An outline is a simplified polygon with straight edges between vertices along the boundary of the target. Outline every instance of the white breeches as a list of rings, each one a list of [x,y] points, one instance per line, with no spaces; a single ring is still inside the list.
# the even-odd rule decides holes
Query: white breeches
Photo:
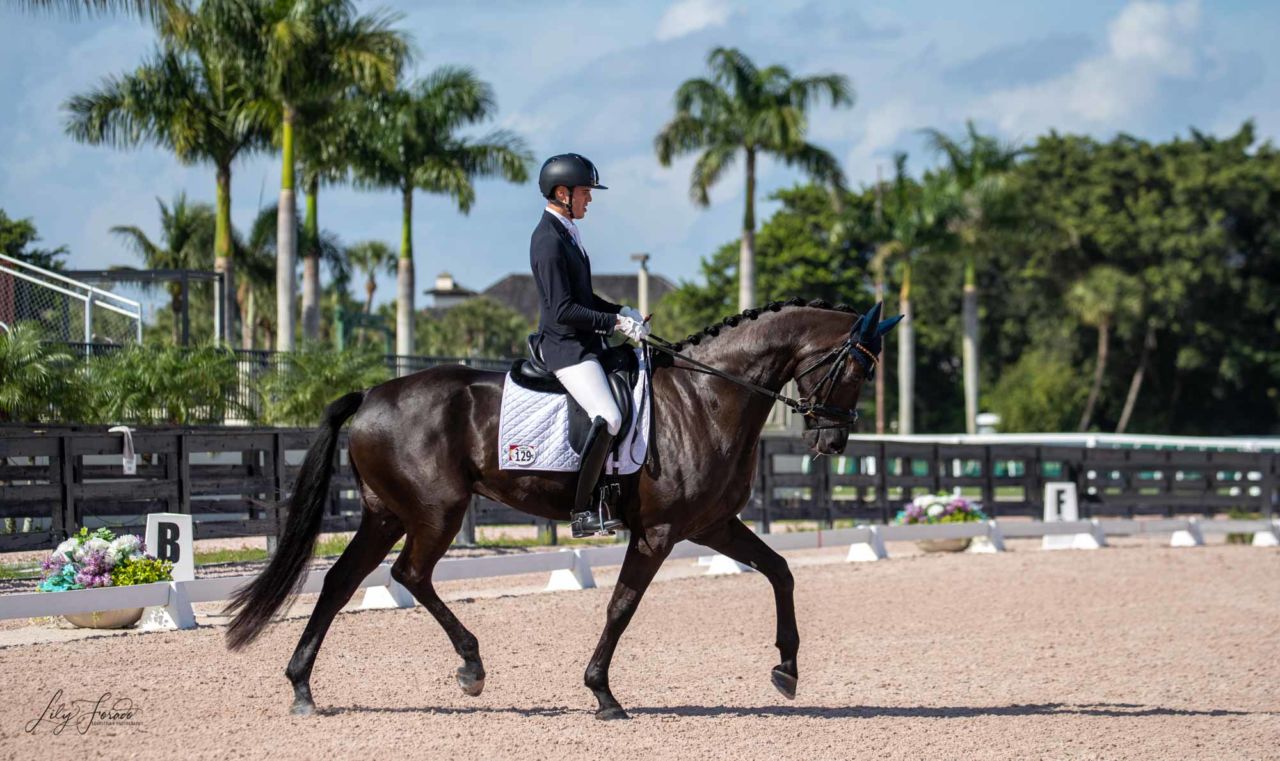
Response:
[[[590,418],[601,417],[606,421],[609,433],[616,436],[621,426],[621,415],[600,362],[595,357],[556,371],[555,376],[572,396],[582,407]]]

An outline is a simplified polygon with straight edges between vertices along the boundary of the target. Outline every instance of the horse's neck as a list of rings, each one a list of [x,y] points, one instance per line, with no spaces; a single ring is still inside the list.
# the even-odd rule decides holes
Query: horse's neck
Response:
[[[767,312],[756,319],[722,331],[722,335],[710,339],[688,355],[709,366],[778,393],[793,376],[806,350],[812,342],[813,319],[806,319],[801,310],[776,312]],[[744,444],[755,441],[762,429],[774,402],[771,398],[725,379],[701,372],[678,370],[691,390],[690,401],[704,408],[730,410],[730,415],[713,415],[712,425],[733,438],[741,438]]]
[[[814,324],[800,310],[775,312],[766,312],[755,320],[746,320],[737,327],[723,329],[722,335],[709,339],[702,351],[690,352],[690,356],[710,366],[745,379],[776,392],[792,379],[805,348],[810,342]]]

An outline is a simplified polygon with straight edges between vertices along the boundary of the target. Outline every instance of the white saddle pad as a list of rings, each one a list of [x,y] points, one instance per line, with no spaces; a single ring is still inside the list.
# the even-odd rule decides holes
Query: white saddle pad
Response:
[[[500,470],[515,470],[575,472],[580,469],[581,457],[569,444],[569,410],[567,394],[532,391],[515,383],[508,372],[504,385],[501,407],[498,439]],[[640,378],[633,391],[634,408],[631,429],[617,448],[617,455],[611,454],[605,466],[605,473],[624,475],[637,472],[643,464],[647,452],[650,410],[646,399],[648,377],[643,353],[636,349],[640,365]]]

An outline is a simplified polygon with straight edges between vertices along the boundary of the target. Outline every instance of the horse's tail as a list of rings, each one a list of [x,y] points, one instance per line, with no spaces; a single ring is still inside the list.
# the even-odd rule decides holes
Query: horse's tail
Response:
[[[236,613],[226,633],[227,648],[237,651],[256,639],[278,609],[298,593],[320,529],[333,468],[339,428],[360,408],[366,393],[359,390],[339,398],[326,408],[317,436],[308,450],[288,505],[287,521],[273,557],[265,570],[249,584],[237,590],[224,610],[224,614]]]

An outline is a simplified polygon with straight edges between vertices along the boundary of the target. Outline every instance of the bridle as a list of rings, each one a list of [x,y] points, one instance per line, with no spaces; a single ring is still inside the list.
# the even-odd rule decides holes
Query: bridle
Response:
[[[795,399],[766,388],[744,378],[720,370],[678,352],[674,345],[652,334],[641,342],[647,346],[682,360],[704,371],[730,381],[751,391],[772,399],[787,406],[805,418],[806,430],[820,430],[849,427],[860,418],[856,409],[831,405],[827,402],[835,388],[837,379],[841,376],[851,358],[862,366],[865,380],[873,377],[878,361],[875,353],[861,343],[852,331],[845,340],[795,376],[797,381],[819,368],[830,364],[827,371],[806,396]],[[820,418],[836,422],[825,425],[815,424]]]

